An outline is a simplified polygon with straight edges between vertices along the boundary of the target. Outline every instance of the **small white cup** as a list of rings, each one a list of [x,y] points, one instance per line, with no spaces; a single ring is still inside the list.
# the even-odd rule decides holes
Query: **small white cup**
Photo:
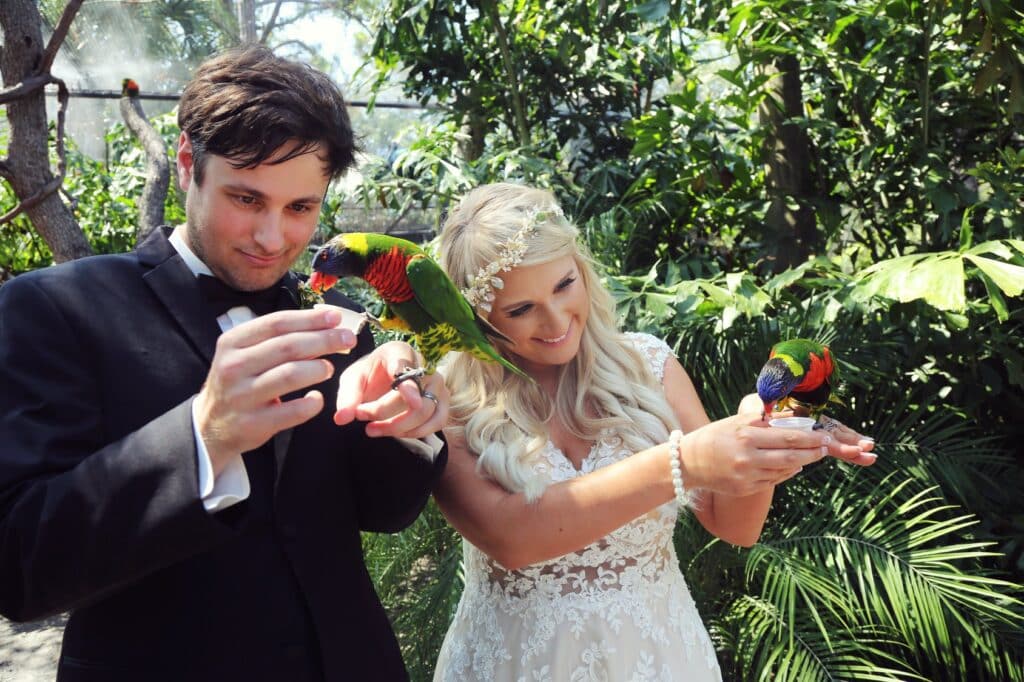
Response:
[[[794,429],[804,431],[812,431],[814,425],[816,420],[809,417],[786,417],[784,418],[777,418],[769,420],[769,425],[777,428]]]

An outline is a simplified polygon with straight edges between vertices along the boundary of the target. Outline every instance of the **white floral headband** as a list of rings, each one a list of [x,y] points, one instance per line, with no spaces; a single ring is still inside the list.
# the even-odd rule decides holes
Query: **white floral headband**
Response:
[[[495,299],[494,289],[503,289],[504,283],[497,273],[509,271],[521,262],[527,250],[527,239],[536,231],[537,225],[547,219],[548,212],[558,216],[564,215],[560,207],[553,205],[545,209],[533,207],[524,215],[520,229],[506,242],[500,246],[497,260],[490,263],[480,269],[475,276],[467,277],[468,286],[461,291],[471,306],[478,307],[488,312],[492,310],[491,302]]]

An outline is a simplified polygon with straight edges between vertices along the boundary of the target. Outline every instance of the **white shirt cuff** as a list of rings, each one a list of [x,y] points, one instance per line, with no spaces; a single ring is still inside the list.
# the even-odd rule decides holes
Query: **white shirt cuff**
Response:
[[[198,431],[195,412],[195,405],[193,401],[192,412],[192,424],[197,453],[199,488],[199,495],[205,509],[209,512],[220,511],[248,498],[250,494],[250,484],[243,459],[240,454],[231,459],[218,476],[214,478],[212,464],[206,447]]]
[[[443,448],[444,442],[435,434],[430,434],[422,439],[402,438],[395,438],[401,443],[410,451],[424,458],[429,462],[433,462]]]

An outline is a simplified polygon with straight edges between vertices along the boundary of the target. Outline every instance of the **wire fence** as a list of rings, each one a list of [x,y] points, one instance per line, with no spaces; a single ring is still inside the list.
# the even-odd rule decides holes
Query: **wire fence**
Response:
[[[343,204],[337,208],[329,219],[330,228],[319,230],[314,241],[322,241],[339,232],[367,232],[387,234],[419,243],[431,240],[436,234],[438,209],[433,207],[424,208],[414,207],[402,212],[382,207],[370,207],[360,204]]]

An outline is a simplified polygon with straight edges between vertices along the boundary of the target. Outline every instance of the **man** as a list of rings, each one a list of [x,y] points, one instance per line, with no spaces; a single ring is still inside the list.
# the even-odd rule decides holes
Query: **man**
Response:
[[[256,47],[216,56],[200,67],[179,103],[178,183],[186,192],[186,226],[158,231],[132,254],[89,258],[24,275],[0,287],[0,613],[18,621],[70,610],[59,666],[59,680],[405,680],[399,649],[363,563],[359,531],[398,531],[417,517],[446,459],[436,432],[447,418],[447,393],[439,377],[399,382],[392,391],[393,375],[418,361],[408,345],[394,342],[372,351],[372,336],[340,329],[337,309],[298,310],[297,277],[288,269],[308,245],[329,181],[353,165],[354,142],[343,99],[327,76]],[[329,291],[328,302],[354,308],[349,300]]]

